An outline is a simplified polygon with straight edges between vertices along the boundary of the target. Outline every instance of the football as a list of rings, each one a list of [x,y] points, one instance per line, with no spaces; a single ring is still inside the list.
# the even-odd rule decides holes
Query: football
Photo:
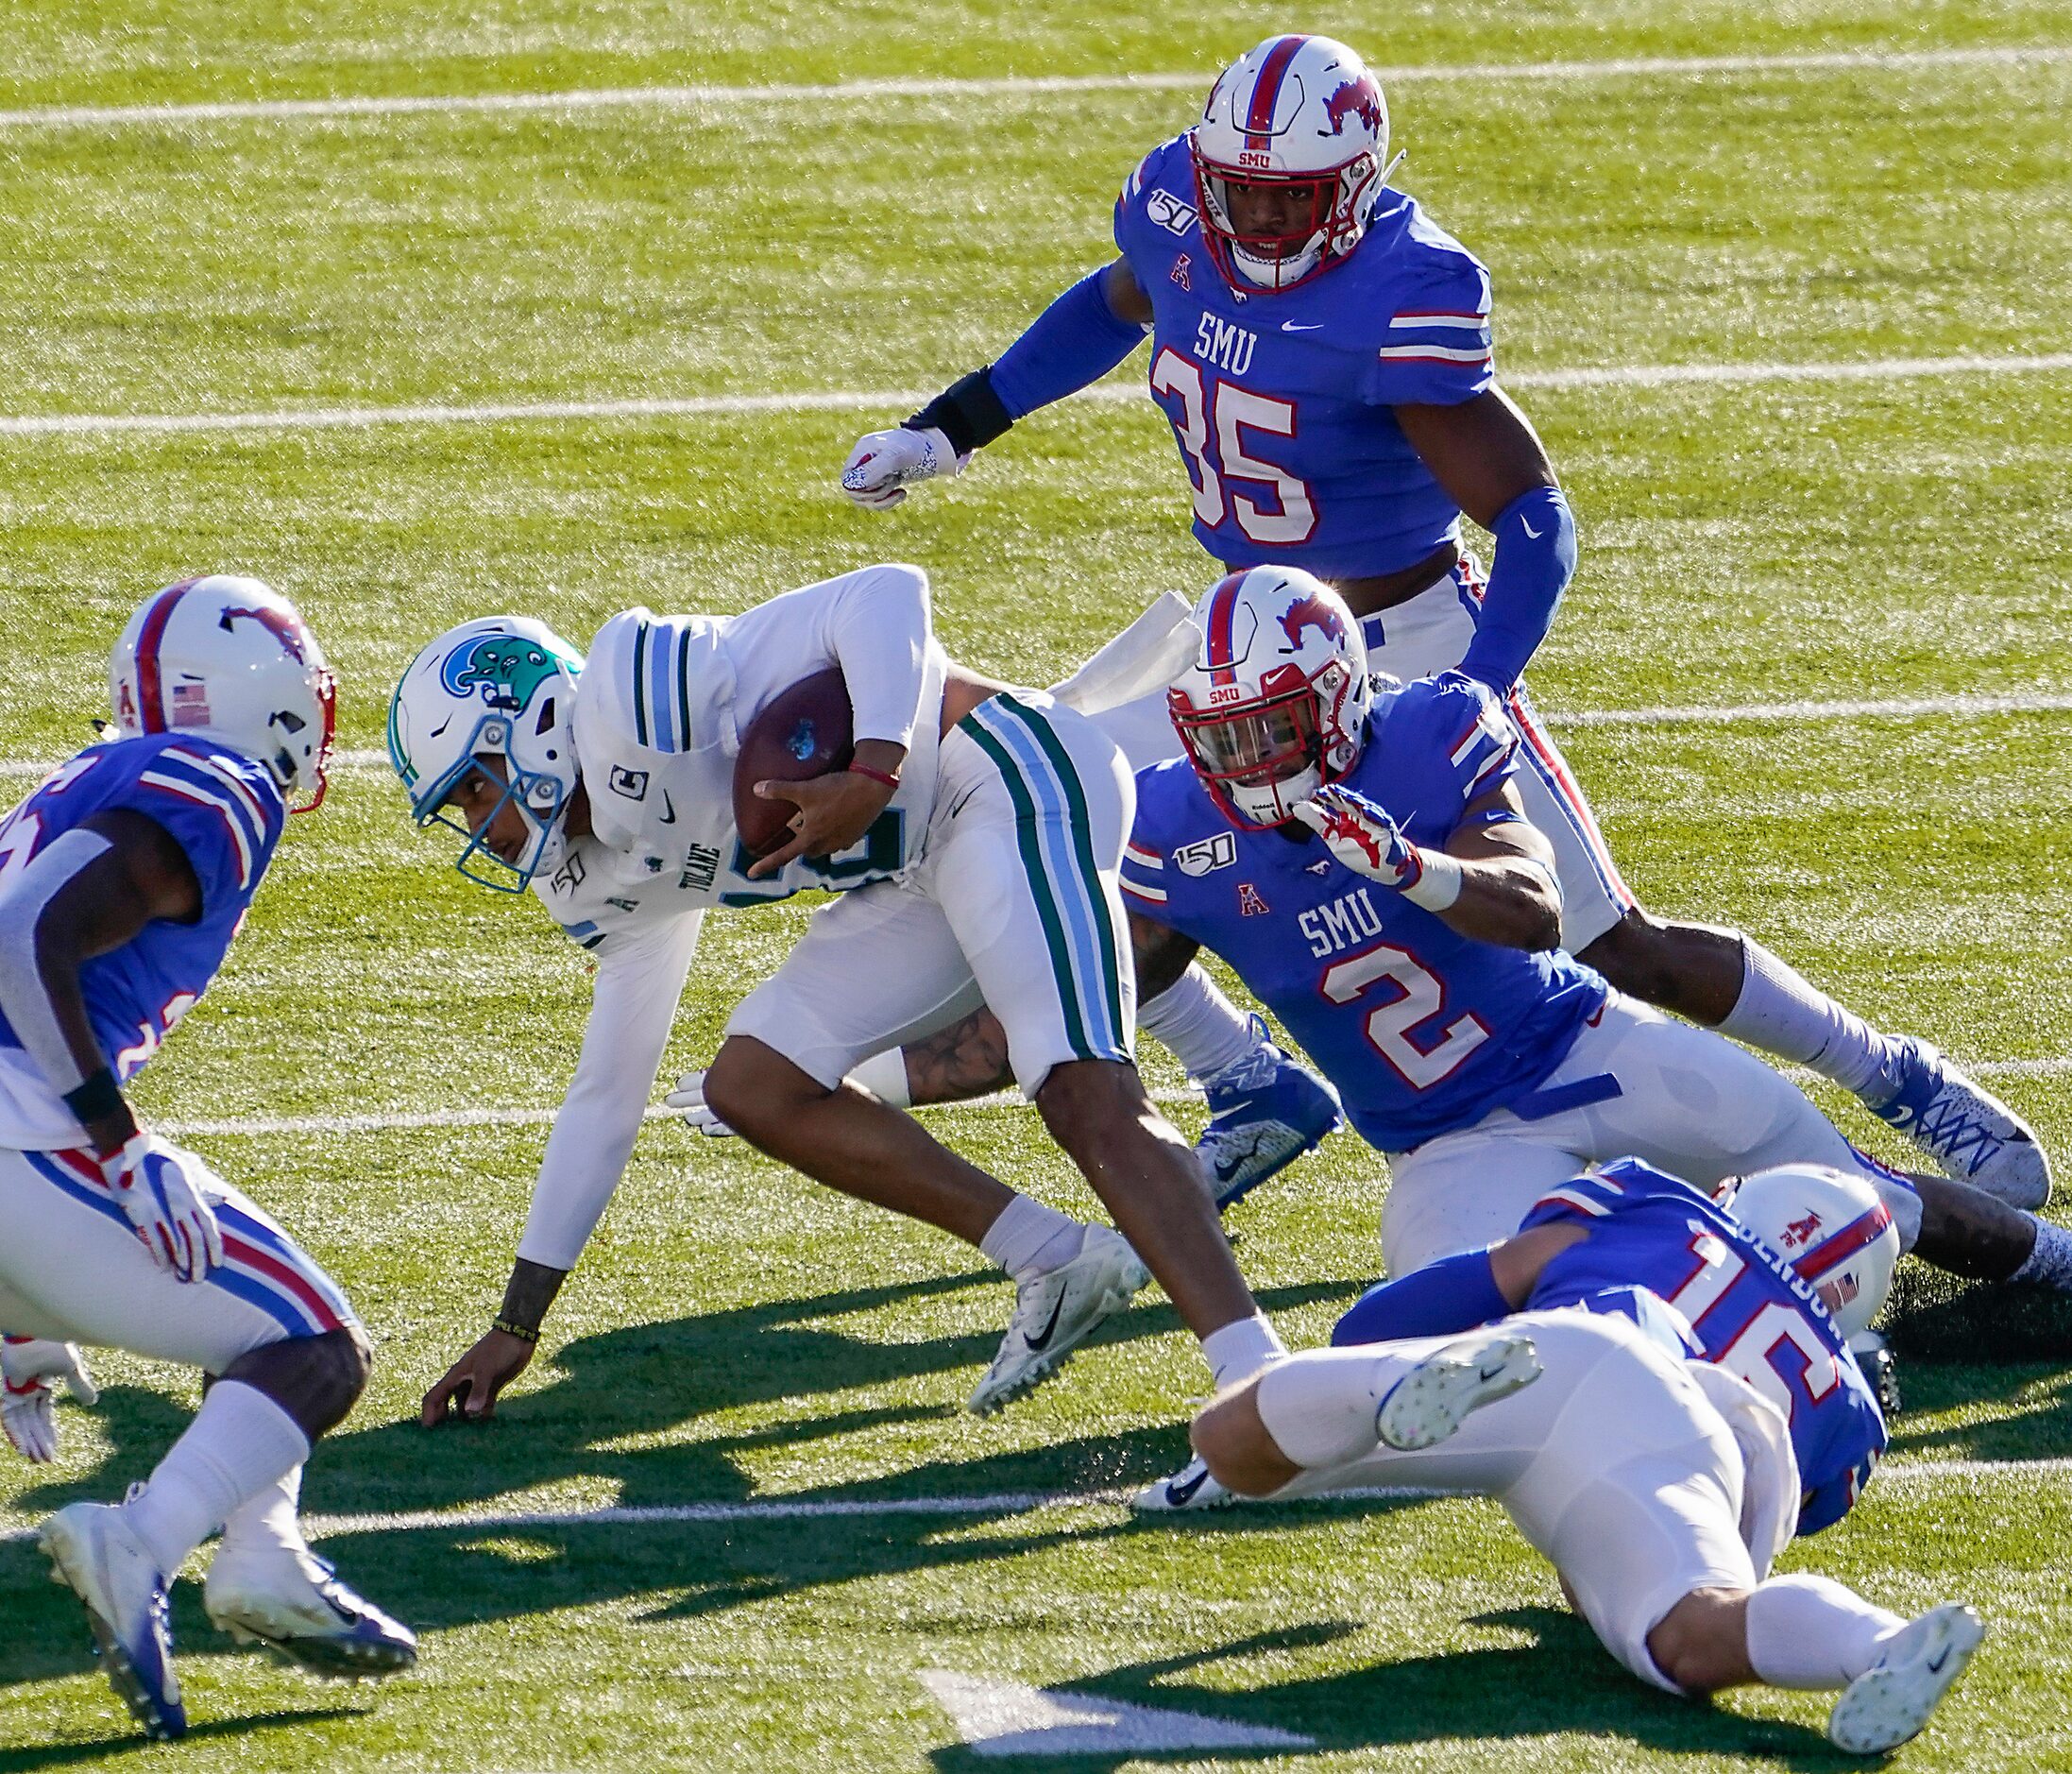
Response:
[[[732,805],[738,831],[745,849],[758,859],[783,845],[796,807],[787,800],[757,797],[754,785],[764,780],[801,780],[847,768],[853,755],[851,704],[841,670],[831,667],[797,681],[767,705],[743,732],[732,776]]]

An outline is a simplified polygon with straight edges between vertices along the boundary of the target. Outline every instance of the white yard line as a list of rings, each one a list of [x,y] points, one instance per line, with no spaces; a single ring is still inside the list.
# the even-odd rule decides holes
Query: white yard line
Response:
[[[932,399],[933,390],[832,390],[532,402],[365,404],[199,413],[121,414],[104,413],[0,415],[0,436],[113,436],[137,434],[173,434],[584,421],[600,422],[845,411],[899,413]],[[1803,362],[1606,366],[1516,372],[1502,378],[1508,388],[1557,390],[1603,386],[1739,385],[1777,382],[1843,383],[1997,375],[2028,375],[2072,370],[2072,352]],[[1127,403],[1148,397],[1131,381],[1097,384],[1074,398]]]
[[[2072,712],[2072,693],[2038,692],[2030,693],[1968,693],[1942,697],[1789,702],[1767,704],[1660,706],[1628,709],[1539,710],[1547,725],[1558,728],[1580,728],[1807,723],[1879,718],[1902,719],[1971,718],[2015,714]],[[333,769],[382,772],[390,768],[385,750],[369,748],[340,751],[332,759]],[[56,768],[61,759],[0,759],[0,779],[39,777]]]
[[[265,1117],[177,1119],[153,1123],[158,1129],[174,1137],[247,1137],[345,1136],[440,1128],[535,1127],[551,1125],[557,1111],[552,1106],[529,1108],[474,1107],[437,1112],[399,1111],[296,1117]],[[1964,1061],[1966,1071],[1981,1077],[2058,1077],[2072,1074],[2072,1056],[2062,1055],[2030,1059]],[[1003,1091],[943,1107],[990,1110],[1021,1107],[1024,1100],[1018,1093]],[[1165,1105],[1199,1102],[1199,1091],[1184,1088],[1153,1090],[1153,1100]],[[649,1122],[675,1119],[676,1112],[657,1103],[644,1113]],[[1786,1067],[1800,1082],[1811,1082],[1816,1075],[1804,1067]]]
[[[377,95],[194,102],[164,105],[65,105],[0,110],[0,129],[178,128],[214,122],[385,117],[407,114],[557,113],[630,109],[671,111],[779,103],[820,107],[912,97],[990,99],[1057,94],[1206,90],[1214,70],[1144,74],[978,77],[886,77],[834,82],[756,85],[689,84],[475,94]],[[1698,57],[1653,57],[1386,67],[1374,70],[1385,85],[1418,82],[1585,81],[1638,77],[1788,75],[1987,67],[2026,68],[2072,60],[2072,45],[2041,44],[1890,51],[1872,50]]]
[[[303,1524],[312,1540],[357,1534],[455,1530],[485,1532],[576,1527],[643,1527],[671,1525],[741,1525],[818,1520],[912,1517],[1005,1517],[1053,1508],[1112,1507],[1126,1504],[1136,1487],[1115,1487],[1084,1492],[1022,1492],[1003,1493],[874,1498],[777,1498],[566,1510],[478,1508],[312,1515]],[[1878,1468],[1878,1484],[2001,1478],[2055,1480],[2072,1475],[2072,1458],[2021,1460],[1959,1459],[1886,1462]],[[1331,1494],[1340,1501],[1425,1501],[1447,1493],[1407,1487],[1363,1487]],[[30,1540],[33,1528],[0,1530],[0,1544]],[[1222,1520],[1246,1520],[1248,1511]]]

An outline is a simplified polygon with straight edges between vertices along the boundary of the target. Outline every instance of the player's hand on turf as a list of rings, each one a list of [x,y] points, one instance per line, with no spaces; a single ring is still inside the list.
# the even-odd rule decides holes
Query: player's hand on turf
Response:
[[[1407,841],[1390,815],[1377,803],[1341,785],[1331,783],[1296,806],[1296,815],[1321,837],[1334,857],[1343,866],[1398,891],[1414,883],[1423,871],[1416,847]]]
[[[904,500],[908,486],[940,475],[955,475],[969,462],[969,454],[960,456],[943,432],[932,427],[920,430],[898,428],[868,434],[854,446],[841,470],[841,488],[856,504],[873,509],[888,509]]]
[[[784,845],[755,862],[747,872],[752,878],[774,874],[798,856],[827,856],[846,849],[863,838],[892,797],[895,788],[853,769],[793,781],[767,780],[756,784],[756,793],[762,798],[793,801],[800,810],[790,822],[791,839]]]
[[[705,1070],[700,1069],[686,1073],[665,1098],[665,1104],[678,1113],[687,1125],[700,1134],[713,1137],[730,1137],[735,1135],[735,1130],[716,1115],[706,1103],[705,1092]]]
[[[61,1380],[75,1400],[87,1407],[97,1402],[98,1390],[88,1373],[77,1346],[63,1342],[9,1337],[0,1346],[0,1429],[16,1451],[32,1463],[49,1463],[56,1456],[59,1443],[51,1380]]]
[[[156,1263],[182,1283],[200,1282],[224,1260],[223,1238],[212,1203],[223,1199],[228,1186],[200,1158],[140,1130],[116,1150],[98,1155],[105,1182]]]
[[[530,1364],[535,1343],[493,1328],[483,1337],[426,1391],[421,1402],[420,1423],[430,1428],[455,1416],[470,1422],[492,1418],[499,1394]]]

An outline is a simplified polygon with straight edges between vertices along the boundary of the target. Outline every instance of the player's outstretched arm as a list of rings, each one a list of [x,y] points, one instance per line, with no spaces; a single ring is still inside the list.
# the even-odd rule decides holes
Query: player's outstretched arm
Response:
[[[202,892],[194,866],[173,835],[156,821],[135,810],[114,808],[53,840],[18,876],[0,903],[0,1005],[25,1049],[85,1130],[110,1190],[156,1262],[183,1282],[199,1281],[224,1259],[221,1235],[210,1199],[222,1186],[201,1160],[141,1131],[91,1024],[81,981],[83,964],[131,941],[153,920],[191,921],[202,914]]]
[[[1456,405],[1401,405],[1392,409],[1406,438],[1461,510],[1496,537],[1496,548],[1476,632],[1459,669],[1503,693],[1510,691],[1546,634],[1577,561],[1575,522],[1540,440],[1523,413],[1500,389],[1490,388]]]
[[[1087,276],[1059,297],[993,365],[963,377],[893,430],[869,433],[853,447],[842,470],[841,486],[854,503],[870,509],[888,509],[905,499],[908,487],[926,480],[960,471],[976,451],[1005,434],[1016,420],[1096,381],[1126,359],[1140,342],[1152,318],[1149,301],[1125,260],[1120,259]]]
[[[498,1317],[491,1327],[423,1394],[419,1422],[431,1428],[455,1415],[468,1422],[493,1417],[498,1396],[529,1364],[539,1339],[538,1327],[569,1272],[520,1258],[516,1261]]]
[[[1443,849],[1413,844],[1381,805],[1340,784],[1328,784],[1295,809],[1299,817],[1321,837],[1340,863],[1417,903],[1466,937],[1530,951],[1558,947],[1562,901],[1554,872],[1553,850],[1545,837],[1527,822],[1515,788],[1506,782],[1470,802]]]

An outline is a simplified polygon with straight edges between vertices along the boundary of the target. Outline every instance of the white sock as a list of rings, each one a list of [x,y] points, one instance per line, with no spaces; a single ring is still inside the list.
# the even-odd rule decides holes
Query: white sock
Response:
[[[189,1554],[246,1501],[268,1491],[310,1455],[310,1440],[285,1410],[255,1388],[234,1381],[221,1381],[210,1388],[194,1421],[161,1460],[143,1489],[122,1507],[130,1526],[166,1576],[175,1572]]]
[[[2032,1214],[2024,1213],[2023,1217],[2032,1222],[2037,1233],[2031,1253],[2010,1279],[2041,1285],[2062,1291],[2072,1291],[2072,1232]]]
[[[1258,1382],[1255,1397],[1259,1414],[1273,1441],[1288,1459],[1309,1470],[1346,1465],[1373,1453],[1380,1443],[1375,1419],[1383,1397],[1407,1366],[1402,1357],[1362,1350],[1320,1350],[1292,1356],[1272,1365]]]
[[[1138,1009],[1138,1025],[1169,1049],[1197,1083],[1257,1051],[1262,1044],[1249,1017],[1239,1011],[1198,964],[1191,964],[1172,986]]]
[[[980,1252],[1017,1281],[1050,1272],[1078,1256],[1082,1247],[1086,1229],[1082,1223],[1028,1196],[1016,1195],[988,1229],[980,1244]]]
[[[1880,1638],[1905,1625],[1899,1616],[1871,1604],[1825,1576],[1796,1575],[1768,1579],[1750,1594],[1745,1613],[1749,1663],[1762,1681],[1777,1688],[1824,1690],[1845,1687],[1877,1661]]]
[[[223,1530],[223,1546],[277,1547],[298,1550],[307,1545],[299,1527],[297,1511],[303,1467],[297,1465],[273,1485],[238,1506],[226,1519]]]
[[[1876,1107],[1889,1100],[1898,1086],[1898,1045],[1818,989],[1786,963],[1752,939],[1742,936],[1743,984],[1732,1010],[1718,1027],[1723,1033],[1777,1056],[1808,1066]]]
[[[892,1107],[907,1108],[911,1107],[911,1096],[904,1051],[895,1046],[862,1062],[848,1073],[845,1081],[862,1087]]]
[[[1201,1349],[1212,1370],[1214,1388],[1218,1392],[1251,1377],[1268,1365],[1286,1358],[1286,1348],[1265,1315],[1256,1311],[1251,1316],[1227,1323],[1202,1339]]]

